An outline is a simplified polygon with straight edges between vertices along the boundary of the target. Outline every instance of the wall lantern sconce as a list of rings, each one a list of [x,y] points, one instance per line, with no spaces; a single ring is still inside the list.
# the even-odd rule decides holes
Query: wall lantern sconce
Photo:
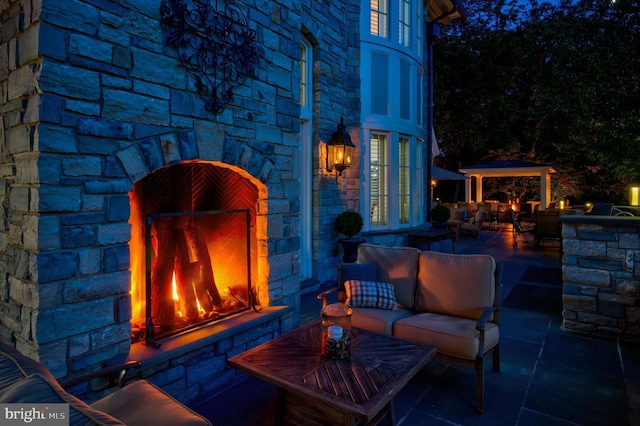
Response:
[[[326,170],[330,172],[336,169],[341,177],[343,171],[351,165],[355,149],[355,146],[352,142],[350,136],[347,132],[342,117],[337,131],[333,133],[330,141],[326,144],[327,152],[327,161]]]
[[[636,184],[635,184],[630,187],[629,200],[631,206],[640,206],[640,185]]]

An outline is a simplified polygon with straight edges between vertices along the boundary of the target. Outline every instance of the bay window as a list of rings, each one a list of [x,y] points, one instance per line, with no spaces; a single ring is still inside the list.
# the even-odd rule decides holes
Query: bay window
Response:
[[[423,75],[425,67],[422,42],[424,0],[363,0],[361,11],[361,72],[363,84],[361,93],[363,142],[363,171],[361,179],[361,203],[365,218],[365,231],[383,232],[422,226],[426,217],[424,209],[425,190],[423,183],[425,167],[424,158],[425,151],[424,104],[425,99]]]

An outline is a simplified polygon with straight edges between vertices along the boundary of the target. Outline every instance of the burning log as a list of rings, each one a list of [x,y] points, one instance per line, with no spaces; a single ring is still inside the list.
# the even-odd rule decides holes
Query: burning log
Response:
[[[194,284],[194,288],[198,299],[203,309],[207,312],[221,308],[223,303],[215,282],[213,269],[206,242],[202,234],[194,224],[190,220],[184,231],[193,253],[194,257],[198,259],[199,279]]]
[[[175,243],[175,236],[176,232],[175,224],[176,220],[172,217],[163,217],[154,219],[154,224],[157,242],[157,251],[155,264],[153,266],[151,277],[151,290],[153,297],[151,297],[152,311],[152,315],[155,319],[155,325],[162,327],[172,327],[174,323],[175,311],[173,296],[172,282],[177,245]]]
[[[198,302],[195,292],[193,290],[193,283],[199,280],[198,273],[199,269],[197,263],[190,260],[187,242],[183,234],[179,233],[180,238],[178,238],[180,247],[177,253],[176,265],[175,269],[176,273],[176,289],[180,303],[180,311],[184,313],[186,319],[191,322],[198,319],[199,313],[197,304]]]
[[[184,314],[187,321],[195,321],[199,318],[198,304],[207,313],[222,309],[223,302],[216,285],[206,240],[198,228],[193,222],[193,218],[160,217],[153,220],[157,242],[156,260],[153,266],[151,283],[152,291],[152,314],[155,324],[161,328],[174,327],[176,310],[180,311]],[[173,280],[174,270],[176,279],[176,290],[180,303],[177,310],[173,293]]]

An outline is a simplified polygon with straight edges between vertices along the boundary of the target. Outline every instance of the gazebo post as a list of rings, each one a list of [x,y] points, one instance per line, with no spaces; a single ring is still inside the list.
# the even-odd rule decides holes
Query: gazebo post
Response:
[[[483,202],[483,178],[481,175],[477,175],[479,176],[476,176],[476,202],[479,203]]]
[[[540,188],[541,195],[540,200],[541,198],[541,203],[540,210],[545,211],[547,206],[551,203],[551,178],[550,174],[543,170],[540,175],[540,181],[541,185]]]
[[[466,174],[467,179],[465,179],[465,202],[468,203],[471,201],[471,178],[467,175]]]

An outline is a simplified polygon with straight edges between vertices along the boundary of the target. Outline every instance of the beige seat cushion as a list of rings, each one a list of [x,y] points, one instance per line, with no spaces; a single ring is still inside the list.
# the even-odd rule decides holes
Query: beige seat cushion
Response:
[[[478,225],[468,223],[464,223],[460,225],[460,232],[461,236],[466,237],[471,237],[475,238],[479,237],[480,231],[480,229]]]
[[[494,258],[488,255],[461,255],[424,251],[419,254],[419,269],[416,296],[416,310],[477,320],[487,308],[493,306],[495,295],[495,276],[496,264]]]
[[[450,220],[463,221],[467,220],[468,210],[465,208],[450,208]]]
[[[138,380],[129,384],[123,388],[91,404],[93,408],[103,411],[120,420],[128,426],[138,425],[142,426],[161,425],[184,426],[197,426],[212,425],[209,421],[188,408],[160,389],[146,380]],[[132,404],[136,408],[132,410]]]
[[[113,426],[126,424],[113,417],[97,409],[91,407],[79,399],[65,391],[57,382],[46,375],[42,375],[38,373],[34,373],[16,382],[0,391],[0,403],[25,404],[29,404],[44,403],[48,404],[61,403],[69,404],[69,424],[76,426]]]
[[[398,320],[412,315],[415,313],[410,310],[401,308],[396,310],[391,310],[375,308],[369,308],[359,307],[353,309],[351,320],[351,326],[362,328],[374,332],[391,336],[393,328],[393,324]]]
[[[396,300],[400,307],[411,309],[415,307],[415,298],[416,280],[418,265],[418,255],[420,251],[418,249],[409,247],[388,247],[364,243],[360,245],[358,249],[358,263],[366,263],[373,262],[378,265],[378,281],[392,284],[395,288],[395,294]]]
[[[393,333],[395,337],[435,346],[438,352],[459,358],[474,360],[479,351],[479,333],[475,328],[477,322],[473,320],[430,313],[422,313],[398,320],[393,327]],[[493,323],[488,323],[485,332],[485,352],[498,344],[499,340],[499,328]]]

